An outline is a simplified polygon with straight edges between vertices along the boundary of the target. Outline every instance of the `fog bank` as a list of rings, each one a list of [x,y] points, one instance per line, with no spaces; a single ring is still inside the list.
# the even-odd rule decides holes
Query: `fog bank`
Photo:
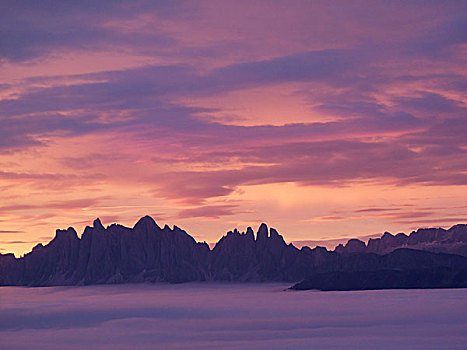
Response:
[[[463,349],[467,341],[467,290],[394,290],[347,292],[287,291],[288,284],[182,284],[178,285],[134,285],[36,288],[0,287],[0,331],[1,347],[5,349],[144,349],[384,349]]]

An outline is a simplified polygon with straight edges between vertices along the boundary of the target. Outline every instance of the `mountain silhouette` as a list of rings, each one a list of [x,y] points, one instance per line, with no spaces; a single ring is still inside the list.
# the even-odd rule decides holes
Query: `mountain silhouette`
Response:
[[[324,289],[330,289],[329,284],[338,274],[389,271],[439,270],[452,275],[450,280],[445,276],[443,286],[459,286],[457,271],[467,268],[467,257],[454,254],[437,253],[403,248],[397,249],[383,255],[366,251],[366,244],[348,242],[342,251],[330,251],[321,247],[299,249],[285,242],[282,236],[273,228],[268,228],[266,224],[261,224],[255,235],[250,226],[245,232],[231,231],[221,238],[211,250],[206,243],[196,242],[189,234],[176,226],[160,228],[150,216],[144,216],[131,228],[116,224],[104,227],[99,219],[95,220],[92,227],[87,226],[80,239],[74,229],[57,230],[54,238],[46,245],[39,244],[21,258],[15,258],[13,254],[0,254],[0,285],[38,286],[108,284],[117,283],[165,282],[174,283],[196,281],[230,281],[253,282],[279,281],[295,283],[320,274]],[[457,225],[449,230],[450,240],[461,240],[466,236],[467,225]],[[440,235],[423,240],[425,233],[418,233],[418,237],[424,242]],[[441,278],[439,272],[430,278]],[[313,288],[321,289],[314,283]],[[358,251],[350,250],[355,246]]]
[[[351,239],[345,245],[339,244],[334,251],[341,253],[372,253],[385,254],[400,248],[407,248],[435,252],[442,252],[467,256],[467,225],[460,224],[453,226],[447,230],[440,228],[428,228],[420,229],[412,232],[408,235],[401,233],[394,235],[388,232],[384,233],[381,238],[370,238],[366,245],[362,240],[355,239]]]
[[[407,289],[448,288],[467,288],[467,269],[455,269],[443,267],[435,267],[431,268],[409,269],[398,269],[359,271],[339,271],[324,273],[314,273],[305,280],[294,285],[289,289],[296,290],[302,290],[317,289],[325,291],[371,290],[378,289]]]

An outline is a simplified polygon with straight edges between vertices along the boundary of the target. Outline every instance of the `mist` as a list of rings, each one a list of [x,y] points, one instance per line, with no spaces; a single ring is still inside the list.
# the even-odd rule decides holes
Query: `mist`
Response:
[[[52,287],[40,288],[0,287],[0,338],[3,349],[156,349],[377,349],[463,349],[467,341],[467,305],[465,301],[467,289],[439,290],[390,290],[349,292],[289,291],[284,284],[190,284],[172,285],[132,285],[77,287]]]

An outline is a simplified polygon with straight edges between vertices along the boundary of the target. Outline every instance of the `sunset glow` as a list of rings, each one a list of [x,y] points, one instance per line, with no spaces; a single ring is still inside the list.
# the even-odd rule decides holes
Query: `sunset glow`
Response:
[[[57,228],[75,227],[79,233],[97,217],[106,225],[116,222],[132,227],[140,216],[151,215],[159,225],[181,226],[199,241],[215,242],[228,230],[267,223],[282,233],[287,241],[328,240],[387,232],[407,232],[420,227],[447,227],[467,221],[467,1],[352,2],[342,1],[174,1],[168,2],[46,1],[39,6],[30,1],[0,2],[0,253],[24,254],[39,242],[49,242]]]

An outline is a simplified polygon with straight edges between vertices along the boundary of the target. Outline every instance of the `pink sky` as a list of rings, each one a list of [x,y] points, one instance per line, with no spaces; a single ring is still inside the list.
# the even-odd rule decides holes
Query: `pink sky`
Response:
[[[279,229],[287,241],[332,239],[373,234],[386,231],[398,232],[426,226],[447,227],[467,220],[467,106],[466,101],[467,3],[459,1],[354,2],[342,1],[179,1],[150,4],[141,1],[103,2],[24,1],[0,3],[0,250],[21,255],[38,243],[50,241],[56,228],[75,227],[79,232],[97,216],[106,224],[117,222],[130,226],[147,213],[160,224],[179,225],[200,241],[215,242],[231,228],[257,227],[261,221]]]

